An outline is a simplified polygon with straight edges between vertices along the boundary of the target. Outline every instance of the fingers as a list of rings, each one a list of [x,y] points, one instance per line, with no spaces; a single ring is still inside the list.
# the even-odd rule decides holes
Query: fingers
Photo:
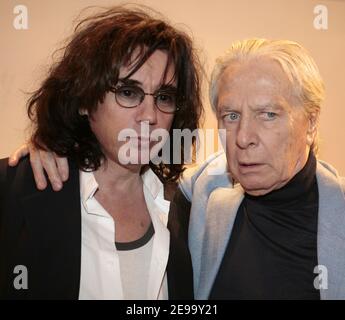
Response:
[[[41,163],[46,173],[54,191],[60,191],[63,185],[63,179],[60,175],[57,162],[57,158],[58,158],[53,152],[49,152],[41,150],[39,150],[39,152]],[[60,167],[62,164],[62,172],[63,170],[66,176],[66,171],[64,168],[63,160],[59,160]],[[67,170],[67,177],[68,175],[68,168]]]
[[[32,145],[32,144],[28,143],[23,145],[13,153],[10,157],[8,162],[10,166],[16,166],[21,158],[25,156],[30,153],[30,161],[36,185],[39,190],[44,190],[47,186],[47,180],[44,171],[45,171],[51,184],[54,191],[60,191],[63,185],[63,182],[67,180],[69,175],[69,171],[68,162],[66,158],[58,157],[55,153],[37,149]]]
[[[8,161],[9,166],[13,167],[17,165],[20,159],[27,155],[28,155],[29,151],[28,144],[23,144],[23,145],[11,154]]]
[[[37,188],[40,190],[44,190],[47,186],[47,181],[44,174],[44,170],[42,164],[39,150],[36,149],[32,147],[30,149],[30,162],[33,172],[33,173]]]
[[[61,178],[63,182],[67,181],[69,176],[69,168],[67,158],[63,158],[56,155],[54,155],[58,171]]]

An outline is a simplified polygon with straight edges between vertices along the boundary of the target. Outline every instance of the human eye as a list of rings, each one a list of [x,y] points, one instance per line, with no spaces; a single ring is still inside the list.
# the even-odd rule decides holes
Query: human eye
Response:
[[[228,114],[223,115],[223,117],[224,121],[229,122],[235,122],[240,119],[240,114],[236,112],[232,112],[234,111],[230,112],[226,113]]]
[[[133,86],[122,86],[118,88],[117,87],[116,93],[120,98],[133,99],[137,99],[140,95],[140,89]]]
[[[176,97],[175,93],[169,92],[159,92],[157,95],[157,102],[163,104],[168,104],[170,105],[175,104],[176,98]]]
[[[264,120],[271,121],[271,120],[275,120],[277,117],[277,113],[269,111],[265,111],[260,113],[260,117]]]

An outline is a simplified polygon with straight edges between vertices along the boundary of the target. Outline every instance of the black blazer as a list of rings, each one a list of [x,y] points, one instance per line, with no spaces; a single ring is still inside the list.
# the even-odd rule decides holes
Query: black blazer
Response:
[[[28,158],[24,158],[16,168],[7,167],[7,159],[0,160],[0,299],[78,299],[80,282],[81,252],[81,215],[79,177],[79,172],[77,167],[70,162],[70,177],[60,192],[54,192],[49,185],[44,191],[37,190]],[[169,214],[168,227],[170,231],[170,250],[167,268],[169,299],[193,299],[193,278],[191,260],[187,244],[188,216],[181,217],[173,205]],[[12,281],[19,275],[13,273],[16,265],[25,265],[28,270],[28,289],[16,290]]]

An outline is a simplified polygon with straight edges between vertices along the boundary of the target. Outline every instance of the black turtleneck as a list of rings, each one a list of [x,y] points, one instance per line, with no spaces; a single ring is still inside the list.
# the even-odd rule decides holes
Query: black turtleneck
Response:
[[[282,188],[271,192],[263,196],[253,196],[246,194],[238,210],[229,242],[221,265],[210,295],[210,299],[320,299],[319,291],[314,288],[314,280],[317,275],[312,272],[318,263],[317,251],[318,189],[316,179],[316,158],[311,152],[304,168],[298,173]]]

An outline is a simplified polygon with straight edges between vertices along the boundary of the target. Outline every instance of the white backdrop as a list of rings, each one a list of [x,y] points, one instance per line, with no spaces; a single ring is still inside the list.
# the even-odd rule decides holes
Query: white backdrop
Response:
[[[320,157],[334,165],[345,176],[345,108],[342,104],[345,100],[345,87],[344,83],[345,71],[345,0],[215,0],[211,1],[191,0],[148,0],[138,2],[151,6],[165,15],[173,22],[192,33],[208,71],[212,67],[216,57],[224,52],[232,41],[252,37],[259,37],[287,39],[299,42],[311,52],[317,63],[325,80],[327,97],[322,111],[320,133],[322,138]],[[28,124],[25,105],[27,97],[26,92],[36,89],[44,75],[54,50],[60,47],[65,37],[71,34],[73,21],[82,9],[91,5],[104,6],[118,4],[117,0],[26,0],[22,1],[0,0],[0,122],[0,157],[5,157],[24,141],[27,134],[24,130]],[[12,24],[18,15],[13,10],[19,5],[25,5],[28,11],[28,30],[17,30]],[[323,5],[328,11],[327,29],[317,29],[318,13],[313,13],[317,5]],[[212,112],[208,110],[204,127],[211,128],[216,126]]]

